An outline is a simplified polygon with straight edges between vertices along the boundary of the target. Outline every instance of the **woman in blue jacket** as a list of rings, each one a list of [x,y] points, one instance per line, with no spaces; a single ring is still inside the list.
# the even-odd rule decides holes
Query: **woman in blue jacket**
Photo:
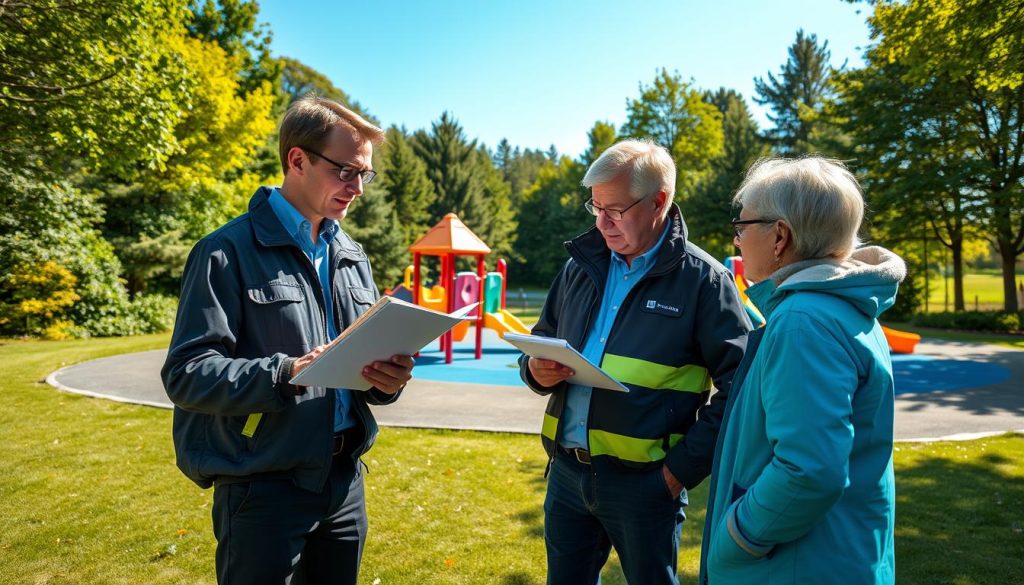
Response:
[[[863,197],[855,178],[840,164],[816,156],[795,160],[777,159],[761,161],[750,170],[734,201],[743,207],[738,219],[732,222],[747,278],[756,283],[746,292],[768,320],[766,326],[750,335],[744,360],[738,368],[717,447],[702,551],[701,582],[713,585],[760,583],[875,584],[894,583],[894,485],[892,461],[894,387],[888,347],[877,319],[893,302],[906,268],[901,258],[880,247],[858,247],[857,232],[863,218]]]

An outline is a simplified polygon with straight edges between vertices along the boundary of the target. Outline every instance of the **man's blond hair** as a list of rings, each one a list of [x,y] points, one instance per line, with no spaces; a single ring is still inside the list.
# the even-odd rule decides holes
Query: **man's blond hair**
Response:
[[[385,140],[385,132],[351,110],[332,100],[311,94],[292,102],[281,123],[279,134],[279,153],[282,170],[286,175],[288,168],[287,154],[294,147],[307,148],[321,152],[332,128],[338,126],[350,130],[357,142],[368,141],[377,146]]]

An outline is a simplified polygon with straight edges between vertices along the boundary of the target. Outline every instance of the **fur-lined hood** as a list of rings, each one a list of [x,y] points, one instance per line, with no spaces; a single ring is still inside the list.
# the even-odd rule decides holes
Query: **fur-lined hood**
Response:
[[[894,304],[898,285],[906,275],[906,265],[900,257],[887,249],[877,246],[870,246],[855,250],[849,258],[842,262],[831,259],[814,259],[793,263],[778,270],[767,279],[750,287],[746,292],[752,301],[766,317],[788,293],[798,291],[811,291],[835,295],[845,299],[866,315],[876,318]]]

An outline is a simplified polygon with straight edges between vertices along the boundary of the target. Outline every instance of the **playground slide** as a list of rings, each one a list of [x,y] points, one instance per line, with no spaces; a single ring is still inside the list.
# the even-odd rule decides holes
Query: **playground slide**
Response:
[[[885,326],[882,326],[888,345],[893,353],[902,354],[908,354],[913,353],[917,344],[922,339],[920,335],[913,333],[895,330]]]
[[[484,314],[484,326],[493,329],[498,332],[499,336],[503,337],[505,333],[510,331],[516,333],[529,334],[530,330],[516,317],[507,310],[502,309],[496,312],[489,312]]]

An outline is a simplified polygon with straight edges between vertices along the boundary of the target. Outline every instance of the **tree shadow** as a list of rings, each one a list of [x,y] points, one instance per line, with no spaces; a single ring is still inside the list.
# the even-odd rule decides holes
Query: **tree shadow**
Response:
[[[926,458],[910,466],[901,466],[897,473],[896,540],[897,582],[904,584],[1024,583],[1024,478],[1001,471],[1000,466],[1014,462],[1001,455],[988,453],[967,462],[937,457]],[[949,444],[951,449],[964,449],[954,444]]]
[[[956,359],[938,358],[924,355],[894,356],[893,367],[897,396],[902,411],[909,412],[921,411],[930,406],[951,408],[974,415],[1010,414],[1016,416],[1024,416],[1024,393],[1020,390],[1024,385],[1024,352],[1006,348],[961,342],[928,340],[930,344],[942,346],[942,351]]]

